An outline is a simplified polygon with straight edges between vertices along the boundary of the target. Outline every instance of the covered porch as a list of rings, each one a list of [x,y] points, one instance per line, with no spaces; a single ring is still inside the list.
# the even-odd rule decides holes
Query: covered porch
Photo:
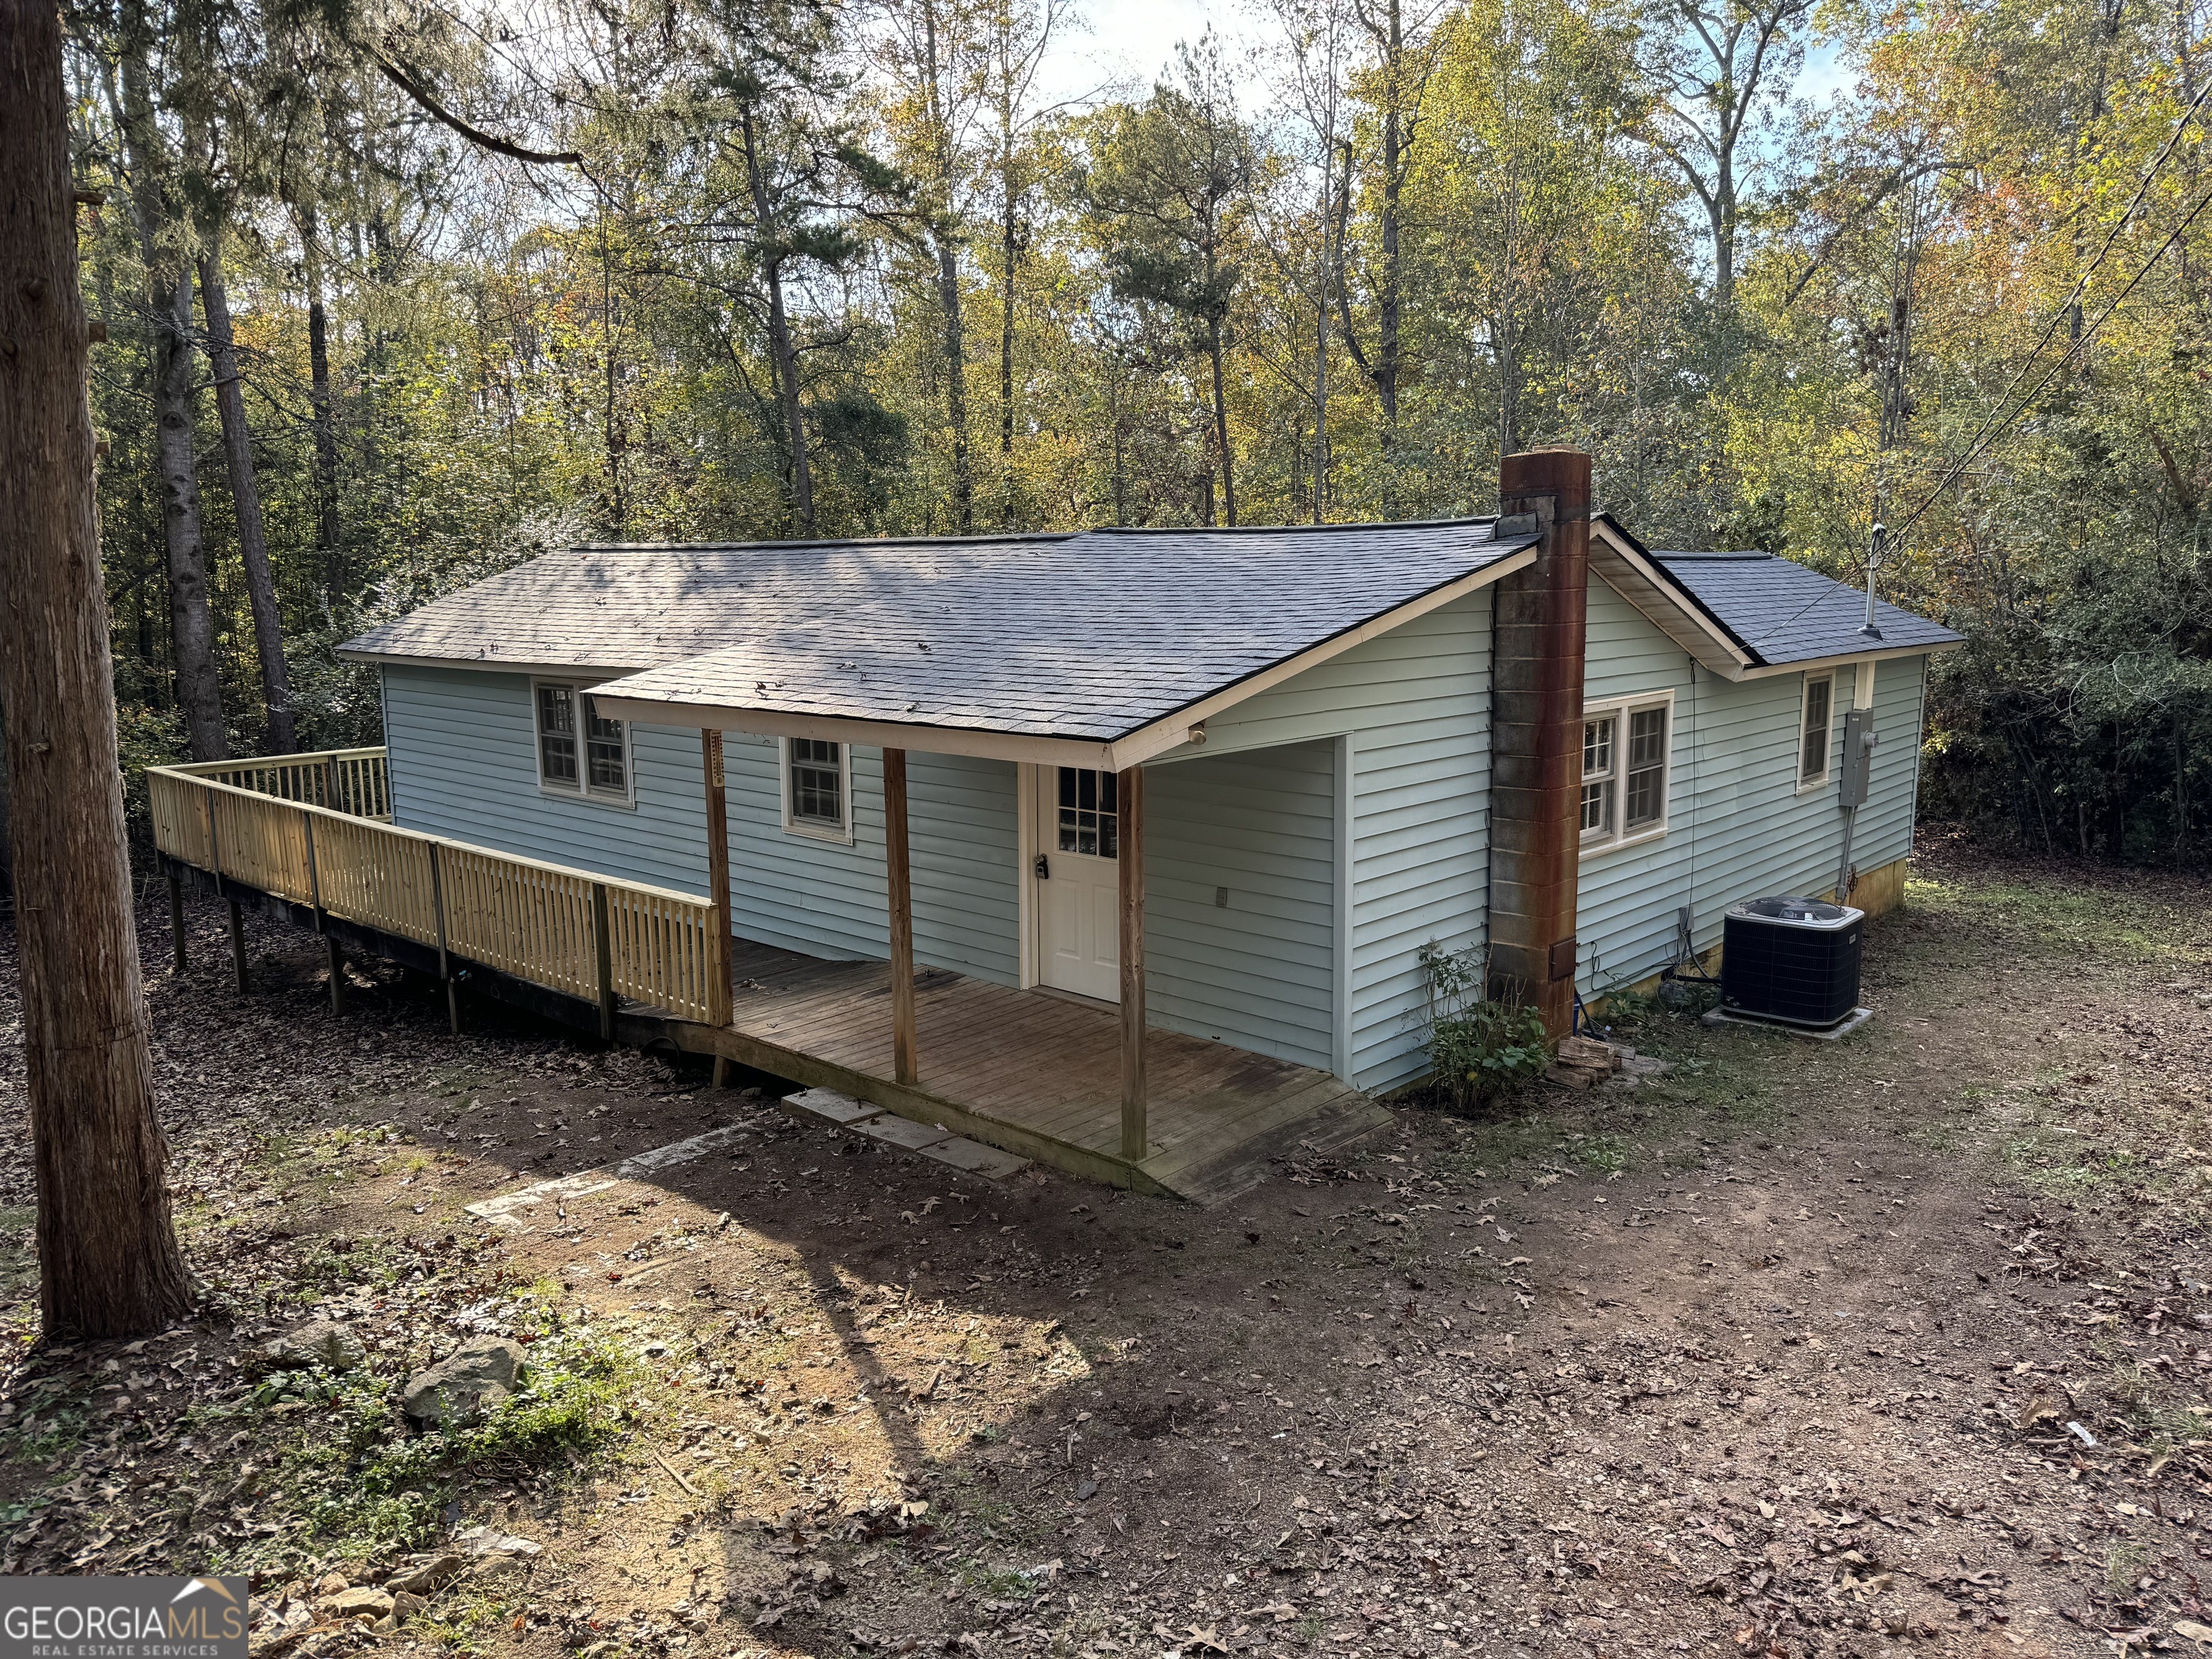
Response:
[[[1387,1121],[1380,1108],[1329,1072],[1151,1025],[1145,1014],[1142,774],[1133,765],[1117,770],[1121,813],[1120,1004],[1014,987],[915,961],[903,750],[884,749],[884,866],[891,960],[833,960],[734,936],[728,896],[748,872],[732,869],[720,730],[703,729],[699,738],[708,831],[699,855],[705,896],[629,883],[392,825],[381,751],[264,759],[249,766],[156,768],[149,775],[157,838],[173,880],[192,871],[234,904],[269,907],[325,935],[335,967],[343,952],[382,954],[443,978],[457,1023],[459,981],[568,1019],[611,1040],[674,1048],[823,1088],[1104,1182],[1204,1203],[1221,1202],[1264,1179],[1274,1160],[1346,1145]],[[244,988],[243,937],[234,928]]]

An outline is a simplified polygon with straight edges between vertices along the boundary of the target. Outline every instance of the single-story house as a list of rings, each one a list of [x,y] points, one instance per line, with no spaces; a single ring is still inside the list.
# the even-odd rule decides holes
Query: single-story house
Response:
[[[709,814],[726,814],[727,927],[762,961],[880,964],[907,949],[925,984],[960,980],[1110,1013],[1125,998],[1133,939],[1139,1023],[1373,1093],[1412,1083],[1425,1073],[1423,946],[1506,945],[1502,916],[1565,906],[1565,921],[1523,942],[1583,1000],[1650,978],[1690,942],[1713,948],[1726,907],[1749,896],[1831,890],[1843,830],[1836,790],[1843,713],[1871,707],[1880,744],[1855,833],[1856,903],[1894,903],[1912,839],[1918,743],[1929,658],[1959,636],[1927,620],[1867,597],[1808,568],[1761,551],[1654,551],[1587,500],[1587,458],[1540,451],[1496,519],[1314,526],[1146,529],[894,540],[578,547],[543,556],[353,639],[340,654],[380,672],[392,817],[402,828],[695,894],[720,878]]]

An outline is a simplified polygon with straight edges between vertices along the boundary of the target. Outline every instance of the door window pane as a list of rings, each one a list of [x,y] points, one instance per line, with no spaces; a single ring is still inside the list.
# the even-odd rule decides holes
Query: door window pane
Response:
[[[574,787],[578,786],[579,775],[573,691],[568,687],[541,685],[536,690],[541,779],[545,784]]]
[[[1057,817],[1057,845],[1060,851],[1113,859],[1118,855],[1117,776],[1114,772],[1060,767],[1056,782]]]
[[[830,741],[793,738],[789,741],[789,789],[792,821],[842,830],[846,824],[841,744]]]

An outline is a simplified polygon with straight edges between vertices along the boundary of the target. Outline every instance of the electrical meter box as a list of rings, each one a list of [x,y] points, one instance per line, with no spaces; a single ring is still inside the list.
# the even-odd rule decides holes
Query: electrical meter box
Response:
[[[1868,793],[1872,754],[1877,741],[1872,709],[1852,709],[1845,712],[1838,806],[1846,809],[1855,809],[1864,804]]]

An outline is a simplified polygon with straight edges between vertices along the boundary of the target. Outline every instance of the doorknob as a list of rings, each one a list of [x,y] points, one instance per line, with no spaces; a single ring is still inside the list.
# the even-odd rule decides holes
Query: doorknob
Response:
[[[1048,856],[1044,854],[1041,853],[1036,855],[1035,861],[1035,874],[1040,879],[1049,878],[1050,874]]]

